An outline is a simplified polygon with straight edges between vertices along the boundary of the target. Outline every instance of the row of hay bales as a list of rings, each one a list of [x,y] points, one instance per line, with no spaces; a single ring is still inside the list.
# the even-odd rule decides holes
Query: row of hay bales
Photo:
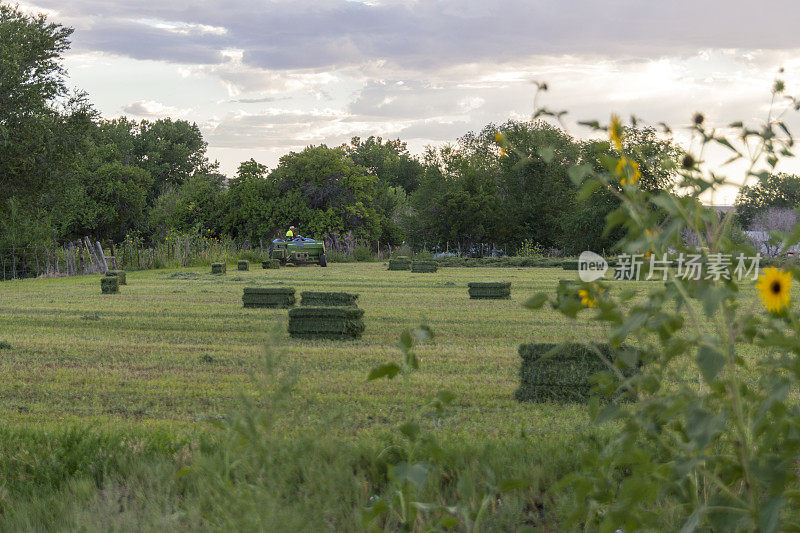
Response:
[[[218,275],[222,275],[227,273],[227,264],[222,262],[211,263],[211,274]],[[262,269],[279,269],[281,266],[279,259],[267,259],[262,262]],[[250,262],[246,260],[239,260],[237,263],[237,271],[250,271]]]
[[[358,295],[344,292],[327,292],[305,291],[301,293],[300,307],[289,310],[289,333],[291,337],[307,339],[329,339],[340,340],[360,338],[365,328],[363,319],[364,310],[357,307]],[[246,287],[242,297],[245,308],[291,308],[296,304],[295,289],[291,287],[263,288],[258,287]]]
[[[435,261],[427,260],[411,260],[406,256],[399,256],[390,259],[388,265],[388,270],[393,271],[410,271],[413,273],[436,273],[439,267]]]

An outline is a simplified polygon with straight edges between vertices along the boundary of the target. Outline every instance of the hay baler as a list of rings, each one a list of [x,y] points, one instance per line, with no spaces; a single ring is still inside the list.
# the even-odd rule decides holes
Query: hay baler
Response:
[[[277,259],[283,264],[289,263],[298,264],[316,263],[323,267],[327,267],[327,257],[324,242],[308,238],[298,237],[290,240],[275,239],[272,243],[270,254],[270,259]]]

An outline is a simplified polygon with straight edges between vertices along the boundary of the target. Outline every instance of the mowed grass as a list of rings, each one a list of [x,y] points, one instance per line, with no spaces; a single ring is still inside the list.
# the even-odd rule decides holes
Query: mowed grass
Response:
[[[444,388],[456,394],[455,408],[440,431],[470,439],[503,438],[524,433],[541,436],[568,433],[590,423],[585,407],[520,404],[513,399],[519,365],[517,350],[519,343],[602,340],[603,326],[584,318],[572,321],[549,309],[530,311],[521,305],[532,294],[543,291],[553,293],[559,279],[576,278],[576,272],[552,268],[444,268],[433,274],[387,271],[383,263],[355,263],[262,270],[258,264],[245,273],[230,269],[225,276],[211,275],[209,268],[128,272],[128,283],[116,295],[101,295],[98,276],[12,281],[0,284],[0,340],[9,342],[12,348],[0,350],[0,408],[10,426],[58,427],[68,422],[90,423],[100,428],[163,429],[175,434],[202,430],[210,419],[218,418],[238,406],[242,394],[257,393],[253,372],[258,370],[266,346],[281,355],[284,366],[296,371],[298,379],[290,409],[281,416],[281,429],[287,435],[321,423],[333,434],[346,437],[387,430],[402,420],[404,412]],[[287,310],[243,309],[241,299],[243,286],[295,286],[298,299],[303,290],[357,292],[367,326],[362,340],[345,342],[296,340],[287,336]],[[425,321],[435,332],[434,342],[417,347],[422,368],[407,380],[367,382],[365,377],[374,366],[402,357],[396,344],[401,331]],[[469,300],[466,290],[468,281],[511,280],[511,300]],[[643,293],[656,282],[615,282],[614,290],[632,286]],[[758,305],[753,288],[743,296]]]

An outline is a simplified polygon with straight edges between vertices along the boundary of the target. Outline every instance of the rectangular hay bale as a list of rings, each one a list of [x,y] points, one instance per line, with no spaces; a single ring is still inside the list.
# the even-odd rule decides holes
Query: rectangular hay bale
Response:
[[[237,270],[242,271],[248,271],[249,269],[249,261],[243,260],[239,260],[237,264]]]
[[[126,280],[126,271],[122,270],[109,270],[106,272],[106,276],[111,277],[115,277],[119,280],[119,285],[127,285]]]
[[[226,264],[224,263],[212,263],[211,266],[211,274],[215,274],[219,275],[227,273],[226,272]]]
[[[279,269],[281,265],[280,266],[280,261],[277,259],[268,259],[262,262],[262,268],[265,269]]]
[[[302,306],[289,310],[289,325],[288,329],[291,337],[309,339],[332,339],[336,340],[357,339],[361,337],[365,327],[363,320],[364,310],[353,306],[323,307]]]
[[[411,273],[433,273],[437,271],[438,267],[436,261],[412,261],[411,266]]]
[[[344,306],[357,306],[358,294],[342,292],[327,292],[305,291],[301,293],[301,306],[329,307]]]
[[[293,306],[296,302],[295,293],[295,289],[291,287],[244,287],[242,299],[244,308],[288,308]]]
[[[119,292],[119,279],[115,276],[105,276],[101,278],[101,288],[102,294],[111,294]]]
[[[408,257],[402,256],[398,256],[397,258],[393,258],[389,260],[388,266],[388,270],[393,271],[407,271],[411,269],[411,262]]]
[[[468,285],[468,293],[471,299],[510,299],[510,294],[511,282],[470,282]]]
[[[520,387],[514,392],[515,399],[519,401],[569,403],[585,403],[596,393],[592,390],[593,376],[601,372],[609,370],[605,362],[590,348],[581,344],[532,343],[520,345],[518,352],[522,360],[520,368]],[[626,376],[631,376],[638,369],[639,363],[638,351],[633,348],[624,346],[616,350],[607,344],[598,344],[597,348],[606,360],[611,361]],[[549,354],[554,348],[558,350],[555,354]],[[611,398],[601,398],[607,400]]]

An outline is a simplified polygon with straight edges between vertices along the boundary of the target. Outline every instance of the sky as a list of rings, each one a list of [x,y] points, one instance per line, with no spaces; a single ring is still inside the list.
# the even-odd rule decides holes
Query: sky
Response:
[[[546,82],[549,88],[536,102],[554,110],[568,110],[564,124],[569,133],[582,139],[592,134],[576,123],[583,120],[607,121],[611,113],[639,117],[647,123],[667,122],[675,129],[675,141],[691,148],[686,129],[696,111],[703,111],[709,125],[721,128],[736,120],[762,125],[770,110],[770,89],[781,66],[788,93],[800,95],[800,1],[774,0],[767,4],[750,0],[593,1],[585,0],[260,0],[25,0],[21,9],[44,13],[54,21],[75,28],[71,49],[65,57],[71,85],[85,91],[103,116],[153,120],[165,116],[197,122],[207,140],[210,158],[219,160],[223,172],[232,177],[239,163],[252,157],[274,169],[280,156],[312,144],[339,145],[354,136],[404,139],[413,153],[421,153],[425,146],[455,142],[463,134],[512,119],[528,120],[534,109],[535,82]],[[741,166],[719,168],[738,184],[744,179]],[[729,188],[707,202],[732,203],[735,189]],[[723,153],[711,152],[707,159],[716,168],[723,160]],[[777,170],[800,173],[800,164],[792,162]],[[794,112],[786,121],[799,130],[800,121]]]

